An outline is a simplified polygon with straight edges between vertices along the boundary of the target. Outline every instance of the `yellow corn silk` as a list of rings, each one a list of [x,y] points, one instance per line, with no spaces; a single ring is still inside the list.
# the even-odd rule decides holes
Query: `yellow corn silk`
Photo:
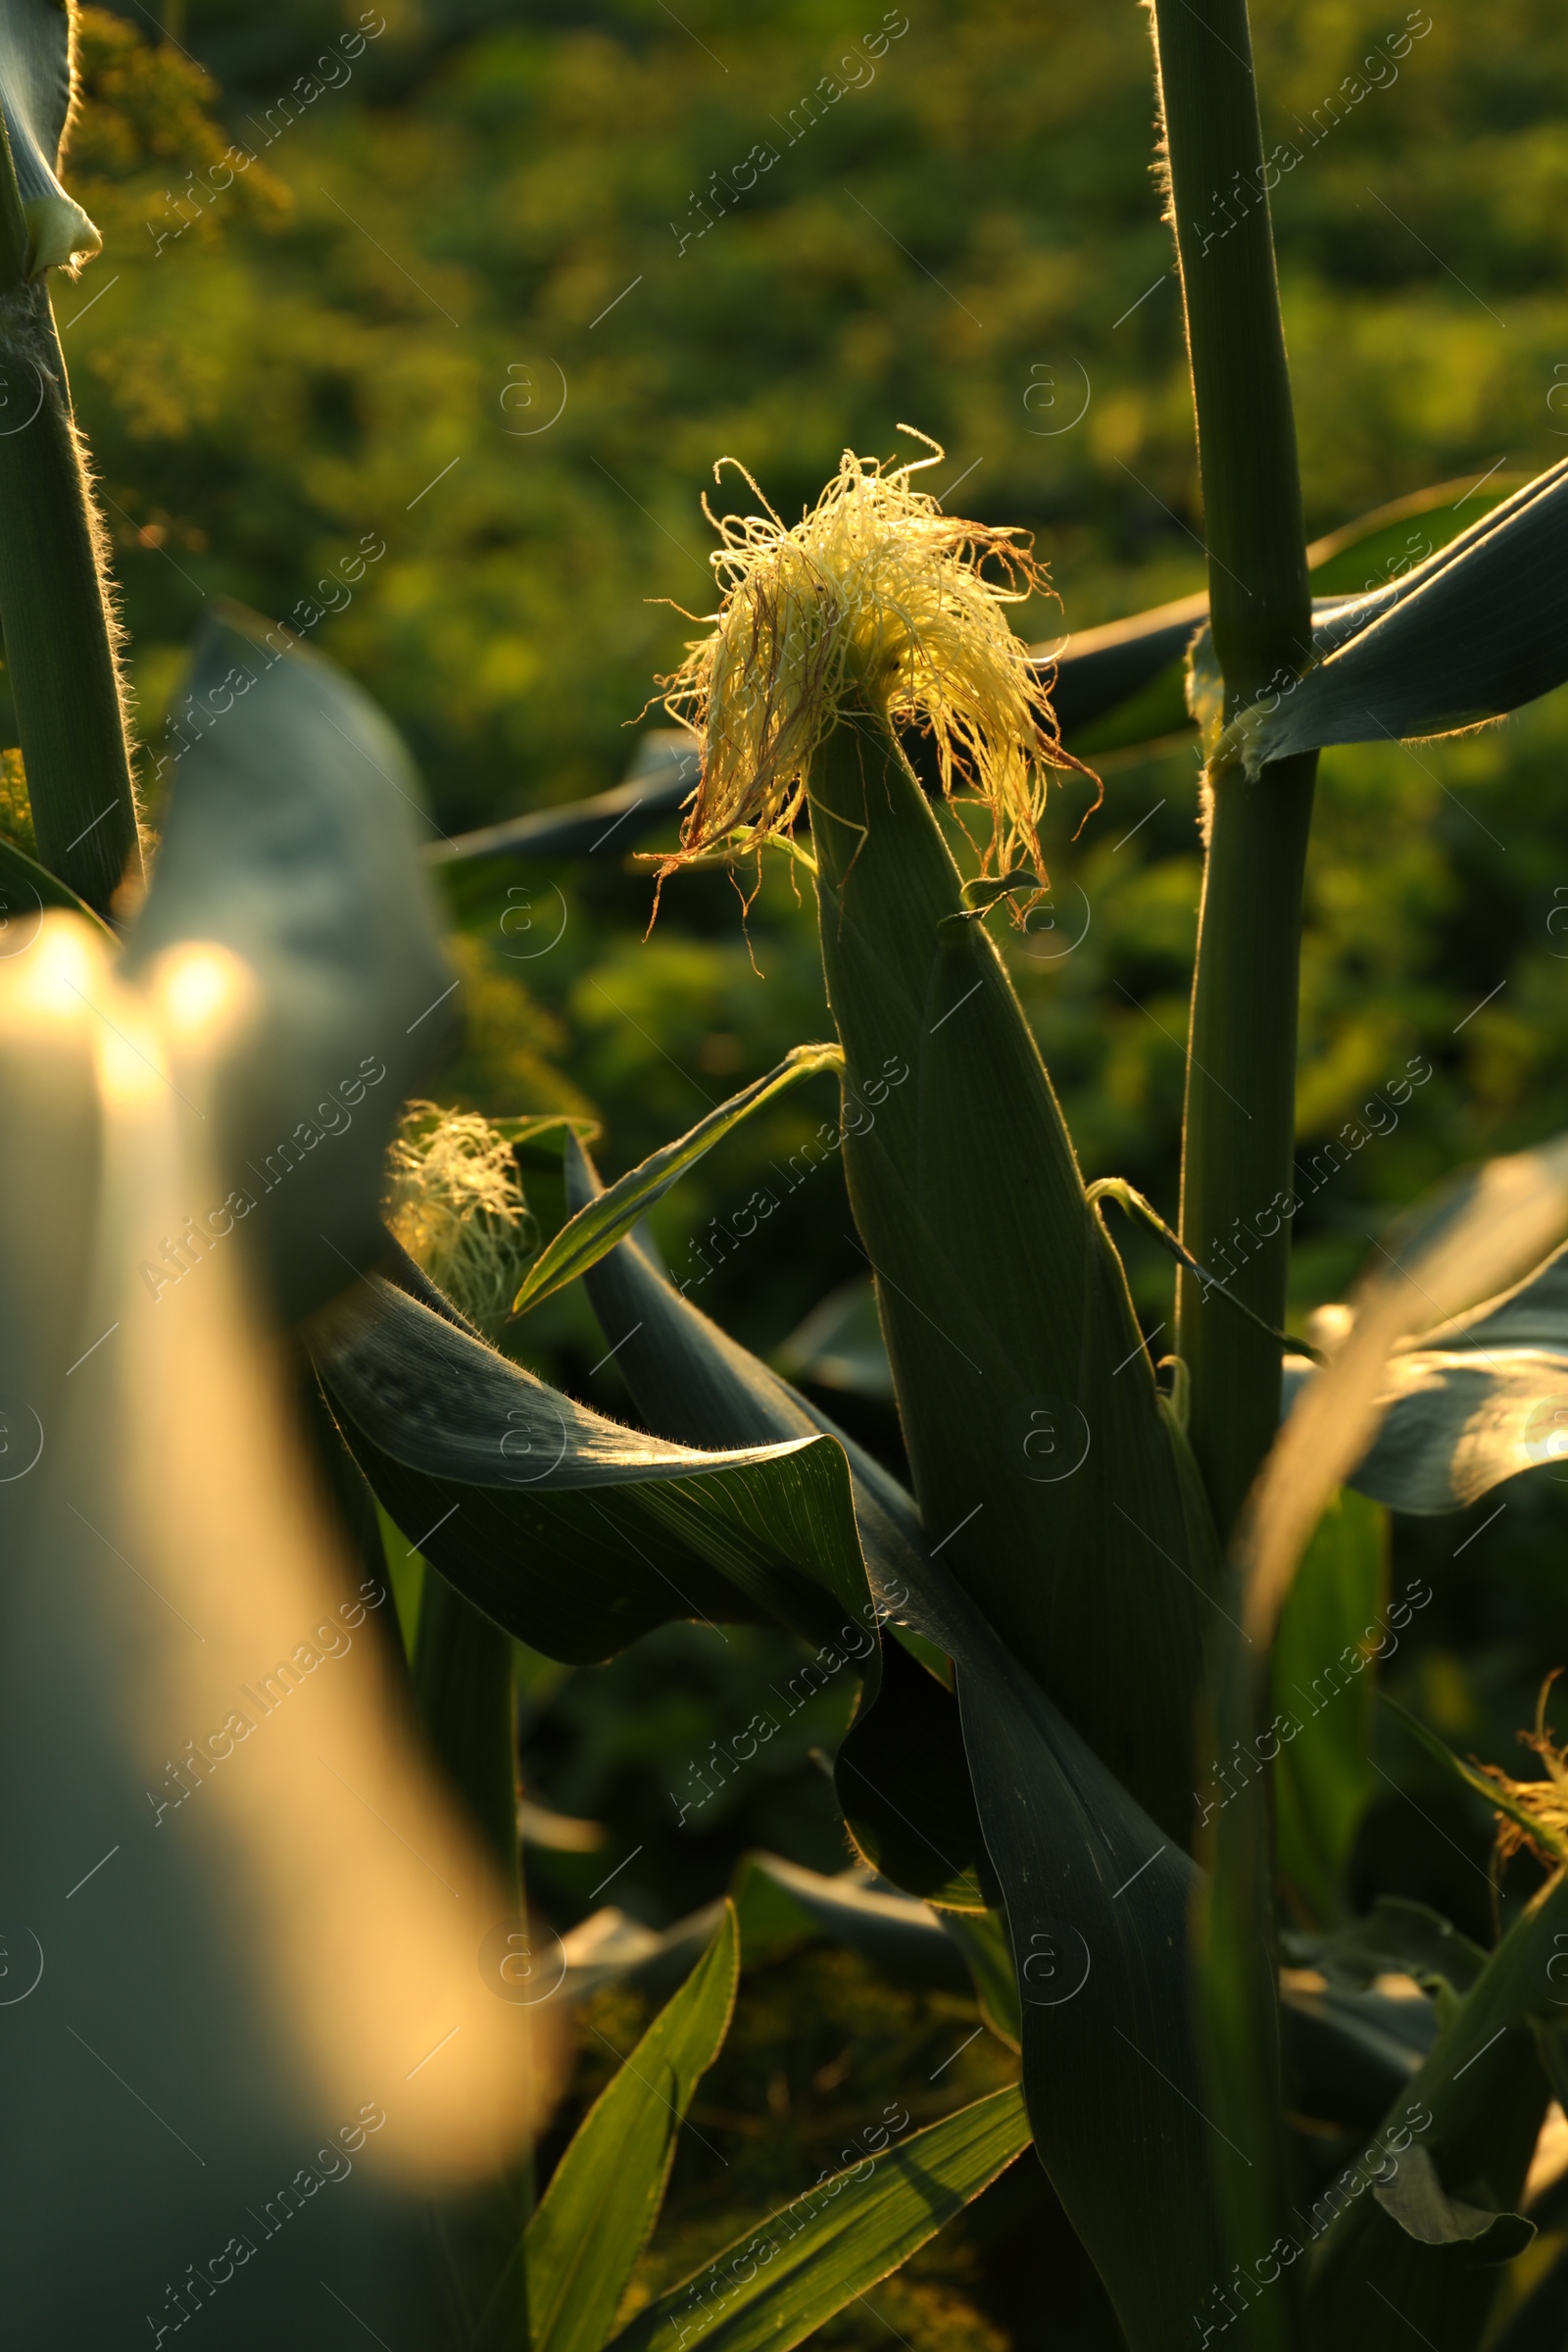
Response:
[[[482,1329],[491,1330],[506,1316],[522,1268],[537,1247],[537,1228],[524,1200],[511,1141],[478,1113],[444,1110],[427,1101],[411,1102],[389,1152],[386,1216],[397,1239],[443,1292]]]
[[[703,501],[722,543],[710,559],[724,592],[710,635],[692,644],[682,667],[662,682],[671,715],[695,728],[705,740],[702,779],[676,853],[661,860],[660,878],[718,844],[742,851],[789,833],[803,806],[813,755],[848,708],[859,707],[892,730],[917,726],[932,740],[944,793],[979,802],[991,816],[982,871],[1005,873],[1016,863],[1045,878],[1038,834],[1050,770],[1078,764],[1061,750],[1043,673],[1006,623],[1004,608],[1048,588],[1025,533],[946,515],[935,496],[912,487],[912,475],[945,454],[930,442],[935,455],[894,466],[845,453],[836,476],[796,527],[786,526],[738,461],[720,460],[713,472],[734,464],[767,511],[761,515],[716,517]]]

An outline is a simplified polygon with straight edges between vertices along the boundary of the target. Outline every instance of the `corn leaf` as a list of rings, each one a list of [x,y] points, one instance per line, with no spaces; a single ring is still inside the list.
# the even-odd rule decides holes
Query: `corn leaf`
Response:
[[[990,1861],[1004,1898],[1012,1951],[995,1962],[984,1994],[1005,2033],[1017,2019],[1038,2152],[1070,2218],[1097,2264],[1135,2352],[1168,2342],[1171,2316],[1195,2311],[1221,2272],[1206,2173],[1209,2144],[1190,2023],[1186,1913],[1197,1874],[1078,1737],[922,1542],[917,1513],[889,1476],[849,1446],[861,1530],[881,1508],[898,1531],[903,1620],[938,1654],[955,1659],[965,1753]],[[675,1293],[628,1242],[592,1272],[587,1285],[607,1333],[632,1333],[616,1355],[652,1426],[689,1441],[734,1445],[819,1425],[824,1417]],[[943,1916],[966,1952],[992,1922],[949,1911]],[[915,1786],[923,1758],[906,1756],[903,1770]],[[578,1189],[593,1179],[584,1159],[571,1179]]]
[[[838,1637],[862,1661],[874,1643],[842,1450],[821,1439],[711,1455],[648,1440],[580,1406],[379,1280],[371,1309],[338,1310],[312,1338],[318,1367],[352,1448],[385,1508],[425,1558],[499,1624],[547,1654],[580,1664],[605,1660],[653,1626],[683,1617],[781,1622],[825,1648]]]
[[[903,2140],[888,2145],[885,2126],[876,2126],[862,2136],[883,2141],[847,2169],[814,2184],[781,2212],[764,2217],[703,2269],[641,2311],[612,2342],[615,2352],[674,2352],[697,2340],[710,2352],[787,2352],[897,2268],[996,2179],[1029,2143],[1029,2127],[1018,2090],[1007,2087]]]
[[[1547,1972],[1568,1916],[1568,1878],[1559,1872],[1537,1895],[1486,1962],[1472,1989],[1396,2103],[1369,2148],[1313,2205],[1296,2238],[1316,2250],[1307,2307],[1313,2340],[1340,2344],[1348,2352],[1379,2352],[1390,2340],[1381,2295],[1440,2352],[1469,2352],[1495,2301],[1499,2272],[1487,2266],[1518,2251],[1519,2234],[1500,2230],[1495,2245],[1480,2251],[1464,2242],[1462,2214],[1451,2242],[1435,2242],[1421,2233],[1418,2216],[1435,2186],[1442,2196],[1503,2217],[1517,2204],[1549,2094],[1531,2021],[1546,2026],[1561,2018]],[[1411,2180],[1410,2155],[1420,2147],[1419,2180]]]
[[[1052,699],[1064,739],[1075,754],[1086,758],[1151,743],[1181,731],[1192,723],[1183,659],[1199,630],[1206,637],[1207,594],[1199,594],[1102,627],[1074,631],[1058,646],[1034,649],[1037,661],[1050,674]],[[1441,483],[1383,506],[1307,547],[1306,558],[1314,592],[1314,615],[1322,620],[1348,601],[1406,573],[1464,529],[1464,521],[1485,514],[1517,485],[1505,474],[1480,490],[1466,480]]]
[[[1371,1991],[1305,1987],[1287,1977],[1282,1983],[1281,2033],[1290,2111],[1362,2138],[1374,2130],[1429,2053],[1438,2023],[1434,2004],[1419,1996],[1396,1999]]]
[[[906,1660],[882,1660],[877,1620],[907,1598],[907,1582],[868,1584],[843,1447],[819,1434],[716,1454],[646,1440],[560,1396],[441,1315],[378,1281],[370,1313],[357,1301],[317,1330],[316,1362],[353,1450],[384,1508],[422,1554],[496,1622],[550,1655],[581,1663],[606,1659],[651,1627],[678,1617],[780,1622],[812,1643],[817,1655],[790,1679],[791,1710],[847,1667],[868,1678],[866,1703],[845,1747],[843,1769],[854,1781],[852,1816],[867,1821],[863,1851],[910,1891],[984,1909],[987,1897],[974,1874],[982,1841],[963,1771],[955,1705],[943,1686]],[[902,1740],[889,1758],[874,1703],[891,1663],[901,1724],[919,1721],[912,1780],[895,1789],[890,1778],[909,1751]],[[906,1545],[885,1544],[879,1556],[908,1564]]]
[[[969,1972],[945,1928],[953,1916],[868,1882],[866,1872],[858,1868],[829,1877],[769,1853],[752,1853],[738,1866],[733,1888],[747,1936],[751,1933],[748,1907],[764,1884],[777,1899],[772,1918],[780,1920],[786,1907],[802,1928],[860,1952],[899,1981],[967,1990]]]
[[[1348,1480],[1362,1494],[1413,1515],[1448,1513],[1467,1507],[1499,1482],[1568,1456],[1568,1250],[1559,1250],[1506,1293],[1430,1330],[1400,1348],[1388,1363],[1384,1417],[1367,1451]],[[1313,1368],[1301,1357],[1287,1360],[1287,1405],[1313,1379]]]
[[[1321,1971],[1331,1984],[1363,1990],[1385,1973],[1402,1973],[1450,1996],[1468,1992],[1485,1965],[1487,1955],[1432,1908],[1406,1898],[1383,1895],[1366,1917],[1324,1935],[1288,1933],[1285,1946],[1296,1963]]]
[[[1516,1279],[1568,1223],[1568,1148],[1560,1142],[1491,1164],[1443,1196],[1396,1238],[1386,1272],[1366,1283],[1347,1339],[1330,1366],[1299,1399],[1267,1459],[1233,1546],[1228,1631],[1217,1646],[1213,1753],[1265,1760],[1273,1705],[1268,1657],[1299,1559],[1326,1504],[1378,1427],[1387,1358],[1409,1334]],[[1257,1769],[1218,1809],[1212,1828],[1213,1875],[1197,1899],[1199,1988],[1209,2110],[1233,2154],[1248,2160],[1221,2168],[1232,2261],[1251,2268],[1288,2230],[1287,2187],[1277,2121],[1277,1986],[1267,1957],[1274,1948],[1266,1769]],[[1484,2173],[1498,2203],[1513,2199],[1516,2139],[1541,2120],[1540,2076],[1527,2031],[1508,2041],[1494,2120],[1472,2105],[1472,2085],[1453,2089],[1453,2159]],[[1299,2287],[1299,2273],[1287,2269],[1288,2286],[1258,2307],[1264,2341],[1289,2341],[1286,2308]],[[1448,2098],[1448,2077],[1433,2070],[1452,2035],[1481,2002],[1485,1975],[1422,2074]],[[1339,2314],[1355,2342],[1370,2341],[1357,2287]],[[1492,2001],[1520,1996],[1521,1982],[1504,1967],[1493,1980]],[[1438,2350],[1469,2339],[1453,2332],[1464,2296],[1455,2295]],[[1499,2042],[1513,2032],[1511,2011],[1489,2019]],[[1396,2293],[1396,2307],[1421,2324],[1412,2304]],[[1450,2188],[1461,2189],[1469,2174],[1444,2173]],[[1397,2228],[1373,2204],[1369,2209],[1406,2245]],[[1402,2253],[1390,2276],[1400,2279],[1408,2266]]]
[[[189,938],[219,943],[245,958],[261,983],[262,1008],[245,1047],[226,1064],[219,1106],[219,1181],[229,1189],[228,1217],[261,1261],[286,1321],[318,1304],[381,1250],[382,1157],[401,1106],[450,1033],[457,983],[440,950],[430,899],[418,866],[418,785],[400,740],[360,688],[307,650],[275,651],[252,617],[238,612],[208,627],[197,649],[190,694],[210,717],[177,768],[155,877],[125,953],[125,971],[134,978],[161,951]]]
[[[619,2303],[662,2204],[677,2136],[700,2080],[718,2054],[729,2027],[741,1960],[735,1905],[726,1899],[717,1933],[679,1992],[667,2003],[602,2092],[565,2150],[513,2260],[526,2275],[530,2352],[598,2352],[612,2331]],[[515,2340],[499,2315],[495,2325],[480,2325],[472,2352],[515,2352]],[[504,2278],[496,2299],[503,2312],[508,2281]]]
[[[1329,744],[1442,735],[1510,711],[1551,690],[1568,677],[1568,574],[1562,556],[1568,521],[1568,460],[1517,490],[1413,570],[1314,622],[1312,668],[1239,713],[1221,739],[1220,754],[1238,757],[1253,777],[1264,763]]]
[[[466,862],[496,856],[523,856],[537,859],[601,856],[616,862],[663,817],[675,813],[698,781],[700,759],[695,739],[685,728],[657,728],[641,738],[625,781],[614,789],[563,807],[542,808],[428,846],[423,854],[429,863]]]
[[[980,1917],[951,1911],[942,1915],[944,1930],[957,1945],[968,1967],[982,2014],[991,2031],[1014,2049],[1021,2049],[1022,2022],[1018,1987],[1004,1911],[989,1911]]]
[[[680,1138],[662,1148],[596,1196],[554,1237],[531,1265],[514,1302],[514,1313],[522,1313],[584,1273],[617,1244],[673,1184],[751,1114],[819,1071],[842,1068],[842,1056],[837,1047],[812,1045],[794,1048],[780,1066],[728,1100]]]
[[[584,1286],[649,1429],[685,1445],[715,1450],[829,1434],[843,1446],[851,1467],[858,1522],[873,1585],[884,1597],[901,1590],[923,1545],[919,1511],[903,1487],[828,1416],[721,1330],[659,1274],[636,1241],[626,1240],[590,1268]],[[565,1143],[564,1167],[568,1205],[577,1212],[596,1197],[600,1182],[585,1150],[573,1136]]]

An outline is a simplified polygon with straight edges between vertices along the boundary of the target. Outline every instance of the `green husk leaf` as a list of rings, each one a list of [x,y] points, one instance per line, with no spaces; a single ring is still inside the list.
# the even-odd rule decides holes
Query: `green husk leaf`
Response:
[[[870,1262],[922,1518],[947,1566],[1138,1801],[1180,1842],[1190,1838],[1192,1713],[1217,1561],[1184,1500],[1175,1437],[1162,1415],[1117,1256],[1086,1195],[1047,1074],[996,948],[980,921],[943,922],[963,912],[960,877],[931,809],[887,734],[845,719],[816,754],[811,786],[821,940],[831,1006],[846,1054],[843,1160],[860,1245]]]

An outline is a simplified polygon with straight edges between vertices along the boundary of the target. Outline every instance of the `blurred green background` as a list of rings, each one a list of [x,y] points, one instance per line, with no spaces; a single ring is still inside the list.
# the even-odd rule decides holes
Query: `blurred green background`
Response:
[[[786,518],[816,496],[842,452],[909,454],[906,422],[946,449],[925,481],[980,519],[1031,528],[1059,594],[1014,615],[1034,641],[1096,624],[1201,586],[1198,489],[1178,303],[1154,173],[1150,54],[1142,11],[1025,0],[385,0],[376,8],[211,0],[154,10],[87,15],[71,182],[105,231],[105,252],[56,305],[115,544],[141,733],[154,744],[205,601],[227,593],[295,627],[365,682],[406,732],[428,779],[434,838],[607,788],[622,776],[654,692],[713,599],[703,491],[723,511],[754,503],[722,456],[740,459]],[[1433,14],[1353,0],[1262,0],[1253,9],[1266,137],[1299,153],[1272,197],[1311,534],[1443,481],[1457,512],[1487,476],[1533,473],[1568,453],[1568,23],[1546,0],[1455,0]],[[1392,1212],[1454,1165],[1568,1126],[1568,698],[1559,695],[1480,736],[1326,755],[1309,875],[1299,1075],[1303,1161],[1417,1056],[1434,1074],[1298,1217],[1296,1312],[1341,1296]],[[615,1173],[827,1024],[810,909],[773,870],[748,916],[723,874],[678,877],[651,934],[648,869],[597,858],[592,866],[501,860],[442,871],[468,987],[469,1038],[443,1097],[498,1115],[569,1106],[601,1119],[600,1164]],[[1065,777],[1048,827],[1054,905],[1008,951],[1089,1175],[1126,1174],[1172,1216],[1200,855],[1194,739],[1105,764],[1103,803]],[[640,1846],[608,1897],[657,1924],[709,1897],[749,1841],[836,1869],[841,1837],[808,1745],[833,1746],[849,1695],[678,1832],[671,1789],[793,1654],[784,1640],[677,1627],[605,1670],[531,1667],[524,1757],[539,1801],[604,1826],[603,1851],[534,1853],[533,1882],[563,1926],[589,1909],[604,1856]],[[1545,1469],[1458,1520],[1402,1525],[1395,1559],[1437,1589],[1390,1678],[1456,1745],[1514,1765],[1540,1676],[1568,1657],[1564,1482]],[[839,1177],[824,1169],[693,1295],[763,1353],[860,1268]],[[1362,1832],[1363,1883],[1425,1897],[1489,1938],[1488,1819],[1400,1749]],[[655,1233],[674,1265],[831,1111],[825,1085],[744,1129],[661,1207]],[[508,1343],[611,1411],[630,1409],[583,1306],[568,1299]],[[924,2343],[1027,2340],[966,2296],[961,2258],[897,2324]],[[1147,1330],[1167,1314],[1166,1262],[1126,1242]],[[822,1392],[861,1437],[899,1459],[886,1403]],[[348,590],[344,561],[384,543]]]

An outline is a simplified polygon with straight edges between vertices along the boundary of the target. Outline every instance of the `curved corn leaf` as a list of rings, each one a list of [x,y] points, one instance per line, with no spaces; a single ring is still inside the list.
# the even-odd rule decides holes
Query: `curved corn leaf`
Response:
[[[252,616],[236,612],[206,629],[196,654],[190,691],[208,726],[177,769],[154,880],[125,951],[125,971],[135,977],[161,951],[189,940],[220,943],[244,958],[259,979],[263,1002],[251,1034],[226,1064],[219,1106],[219,1175],[230,1198],[195,1205],[238,1224],[262,1261],[286,1321],[320,1303],[381,1250],[382,1157],[401,1105],[445,1041],[458,984],[443,956],[417,858],[417,782],[398,737],[359,687],[312,652],[273,648]]]
[[[1424,1334],[1395,1354],[1387,1367],[1384,1414],[1374,1440],[1348,1481],[1362,1494],[1410,1514],[1431,1515],[1462,1510],[1505,1479],[1568,1457],[1568,1248],[1563,1248],[1506,1293]],[[1286,1362],[1286,1410],[1314,1377],[1314,1366],[1295,1356]]]
[[[1383,1895],[1366,1917],[1328,1935],[1291,1934],[1284,1940],[1295,1963],[1321,1971],[1331,1984],[1365,1990],[1383,1974],[1407,1974],[1424,1986],[1435,1987],[1446,1998],[1469,1992],[1486,1962],[1486,1953],[1426,1905],[1405,1898]]]
[[[945,1929],[956,1916],[877,1886],[863,1866],[828,1878],[764,1851],[743,1853],[732,1874],[729,1894],[738,1914],[744,1966],[765,1965],[818,1935],[864,1954],[899,1982],[961,1991],[970,1989],[970,1973]],[[680,1976],[709,1942],[721,1917],[722,1902],[710,1904],[659,1933],[609,1907],[580,1924],[563,1939],[568,1962],[561,1992],[568,2000],[578,1999],[608,1984],[624,1981],[650,1990]]]
[[[635,1241],[628,1239],[591,1267],[584,1285],[604,1332],[615,1334],[616,1357],[649,1429],[685,1445],[717,1450],[828,1434],[842,1446],[851,1466],[858,1522],[873,1587],[885,1600],[907,1589],[908,1571],[918,1563],[923,1542],[919,1513],[912,1499],[893,1477],[834,1422],[707,1317],[661,1275]],[[585,1150],[573,1135],[564,1147],[567,1205],[577,1213],[598,1194],[599,1180]],[[895,1619],[903,1612],[894,1598]]]
[[[1300,1397],[1265,1463],[1233,1544],[1228,1631],[1217,1646],[1213,1753],[1260,1760],[1220,1803],[1218,1762],[1210,1773],[1214,1874],[1200,1890],[1195,1914],[1206,2099],[1231,2155],[1220,2168],[1232,2260],[1251,2268],[1287,2230],[1289,2208],[1279,2129],[1277,1983],[1267,1956],[1274,1948],[1267,1769],[1273,1701],[1268,1655],[1299,1559],[1326,1504],[1377,1428],[1387,1358],[1405,1336],[1515,1278],[1568,1223],[1568,1147],[1561,1142],[1488,1166],[1447,1191],[1386,1257],[1391,1270],[1366,1284],[1348,1337],[1334,1360]],[[1542,2108],[1528,2065],[1506,2072],[1494,2127],[1470,2105],[1472,2085],[1454,2097],[1454,2147],[1466,2160],[1489,2149],[1486,2175],[1498,2202],[1512,2200],[1515,2136]],[[1290,2268],[1285,2289],[1258,2307],[1260,2341],[1289,2342],[1289,2304],[1299,2290],[1300,2274]],[[1480,1984],[1422,2073],[1436,2086],[1448,2082],[1438,2062],[1482,1996]],[[1365,2324],[1352,2295],[1339,2316],[1352,2328]],[[1505,1968],[1493,1984],[1516,1994],[1520,1986]],[[1458,2342],[1450,2314],[1439,2352]],[[1507,2015],[1491,2020],[1498,2039],[1510,2029]],[[1457,2191],[1470,2174],[1445,2176]]]
[[[1307,2309],[1314,2341],[1335,2342],[1349,2352],[1377,2352],[1388,2343],[1388,2325],[1368,2283],[1440,2352],[1470,2352],[1495,2300],[1499,2273],[1486,2266],[1518,2251],[1519,2232],[1499,2230],[1496,2242],[1480,2251],[1465,2244],[1466,2217],[1457,2217],[1451,2242],[1433,2242],[1418,2220],[1435,2187],[1445,2201],[1486,2207],[1501,2222],[1519,2198],[1549,2095],[1533,2030],[1561,2021],[1548,1970],[1568,1918],[1568,1878],[1559,1872],[1538,1894],[1487,1960],[1470,1992],[1421,2067],[1396,2100],[1371,2147],[1312,2207],[1307,2227],[1293,2233],[1304,2246],[1317,2245]]]
[[[499,1624],[547,1654],[575,1663],[602,1662],[651,1627],[684,1617],[781,1622],[846,1665],[875,1652],[874,1608],[868,1597],[842,1449],[823,1438],[716,1455],[653,1442],[577,1404],[382,1280],[318,1321],[311,1340],[317,1367],[351,1446],[384,1508],[427,1560]]]
[[[887,2276],[994,2180],[1028,2146],[1030,2133],[1020,2093],[1007,2087],[891,2146],[884,2124],[861,2132],[868,2151],[845,2171],[819,2180],[780,2212],[764,2217],[698,2273],[642,2310],[612,2341],[613,2352],[677,2352],[700,2340],[709,2352],[787,2352]]]
[[[1063,739],[1085,753],[1179,728],[1189,722],[1182,691],[1182,662],[1195,631],[1205,621],[1209,604],[1204,591],[1125,619],[1071,633],[1057,649],[1032,648],[1036,665],[1049,676],[1051,699]],[[1126,736],[1117,722],[1135,712],[1132,737]]]
[[[1396,1999],[1370,1991],[1305,1988],[1286,1979],[1282,1984],[1281,2031],[1290,2110],[1361,2136],[1373,2131],[1428,2054],[1438,2026],[1434,2004],[1419,1996]]]
[[[1187,1508],[1177,1451],[1112,1245],[1090,1205],[1042,1058],[991,937],[964,909],[959,876],[932,810],[885,731],[842,723],[817,755],[810,783],[821,941],[831,1007],[846,1054],[843,1158],[860,1245],[871,1263],[921,1515],[953,1574],[1139,1803],[1180,1843],[1191,1837],[1193,1713],[1217,1560],[1212,1532]]]
[[[729,2027],[741,1960],[736,1906],[726,1898],[717,1932],[684,1984],[662,2011],[600,2095],[561,2159],[509,2268],[526,2273],[529,2352],[597,2352],[609,2336],[629,2279],[662,2204],[678,2132],[702,2076],[717,2057]],[[504,2276],[492,2308],[496,2319],[479,2327],[472,2352],[516,2352],[516,2339],[504,2323],[508,2279]]]
[[[683,1175],[747,1117],[798,1084],[824,1070],[842,1070],[843,1058],[837,1046],[811,1045],[794,1048],[781,1064],[711,1111],[682,1137],[660,1150],[589,1200],[551,1241],[532,1263],[513,1304],[515,1315],[555,1294],[601,1259]]]
[[[740,1909],[747,1951],[751,1957],[754,1916],[765,1910],[773,1935],[818,1934],[864,1955],[897,1980],[964,1991],[971,1981],[961,1951],[945,1931],[955,1917],[870,1882],[863,1868],[828,1877],[770,1853],[753,1852],[742,1858],[732,1882],[732,1893]]]
[[[896,1482],[846,1440],[855,1474],[855,1500],[869,1559],[873,1527],[893,1536],[902,1601],[893,1611],[938,1654],[954,1658],[966,1759],[991,1863],[1004,1894],[1012,1957],[996,1958],[982,1993],[1005,2034],[1016,2006],[1037,2149],[1063,2205],[1101,2272],[1135,2352],[1167,2344],[1171,2312],[1194,2311],[1219,2271],[1206,2170],[1209,2146],[1190,2025],[1186,1916],[1196,1873],[1069,1726],[922,1542],[917,1512]],[[586,1284],[607,1334],[628,1334],[616,1357],[650,1424],[693,1443],[736,1445],[832,1424],[675,1292],[628,1242],[595,1267]],[[944,1913],[945,1923],[967,1953],[995,1921]],[[592,1186],[591,1167],[567,1152],[573,1199]],[[924,1758],[906,1755],[897,1777],[917,1784]]]
[[[639,742],[624,782],[612,790],[563,807],[539,809],[428,846],[423,854],[430,863],[465,862],[495,856],[525,856],[539,859],[599,856],[618,861],[662,818],[678,810],[698,781],[701,752],[695,737],[685,728],[651,729]]]
[[[67,194],[57,175],[72,93],[73,10],[58,0],[5,0],[0,10],[0,97],[29,241],[27,272],[31,277],[52,267],[66,266],[99,252],[103,239],[80,206]]]
[[[1052,700],[1063,737],[1073,753],[1086,758],[1156,742],[1190,727],[1193,713],[1187,688],[1185,658],[1198,630],[1206,642],[1207,595],[1202,593],[1099,628],[1075,631],[1057,647],[1033,649],[1037,663],[1050,674]],[[1515,488],[1520,477],[1497,474],[1483,488],[1462,480],[1437,484],[1377,509],[1308,547],[1306,559],[1314,592],[1314,615],[1321,620],[1349,601],[1408,572],[1466,527],[1459,517],[1483,515]]]
[[[1568,679],[1568,569],[1562,561],[1568,521],[1568,460],[1519,489],[1413,570],[1314,623],[1314,666],[1238,714],[1220,739],[1217,756],[1237,758],[1253,777],[1264,763],[1326,745],[1445,734],[1507,713]]]

